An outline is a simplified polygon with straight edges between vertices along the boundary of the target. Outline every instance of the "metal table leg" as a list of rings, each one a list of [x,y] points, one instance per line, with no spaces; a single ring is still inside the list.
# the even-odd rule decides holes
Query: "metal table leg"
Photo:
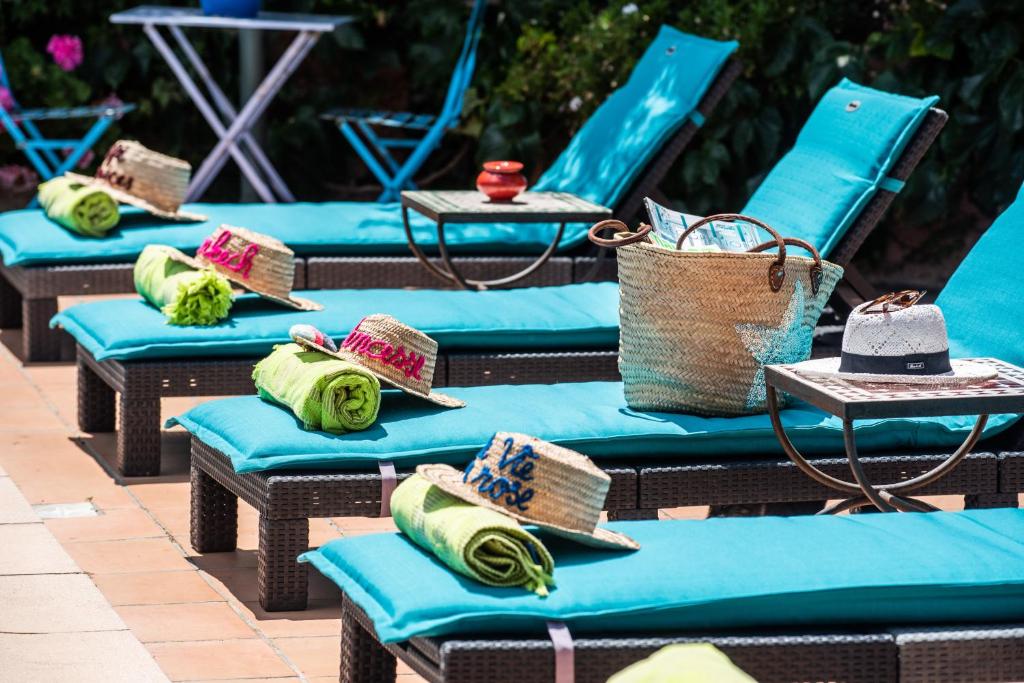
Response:
[[[951,472],[968,454],[980,438],[988,419],[988,415],[980,415],[971,431],[961,445],[943,462],[931,470],[909,480],[892,484],[874,485],[867,478],[858,456],[852,420],[844,420],[844,445],[855,483],[833,477],[819,470],[802,456],[789,439],[781,422],[777,392],[774,386],[766,385],[768,411],[774,431],[785,453],[800,470],[819,483],[846,494],[847,498],[823,510],[818,514],[831,514],[870,504],[882,511],[932,511],[937,509],[922,501],[903,495],[939,480]]]
[[[158,30],[155,25],[145,24],[144,31],[162,56],[203,116],[223,141],[224,137],[218,129],[224,130],[216,113]],[[221,154],[230,154],[264,202],[272,203],[276,201],[271,191],[259,175],[247,157],[234,144],[222,150]],[[185,201],[193,201],[202,194],[209,182],[197,193],[196,188],[197,175],[193,179]],[[211,157],[209,155],[200,170],[206,166]],[[215,151],[220,147],[219,143]]]
[[[219,137],[223,136],[226,132],[225,124],[230,124],[237,116],[237,112],[230,101],[219,87],[182,30],[177,26],[170,26],[168,29],[182,51],[208,89],[215,104],[223,116],[223,122],[219,119],[210,120],[209,123]],[[279,199],[288,202],[295,202],[294,196],[260,147],[251,133],[247,132],[241,136],[241,141],[271,184]]]
[[[463,289],[485,290],[491,287],[508,285],[527,277],[545,264],[556,251],[564,232],[565,222],[561,223],[552,241],[542,254],[530,265],[515,273],[505,277],[488,280],[477,280],[465,278],[452,262],[445,238],[445,224],[442,220],[437,222],[439,256],[444,267],[439,266],[430,260],[415,241],[409,218],[409,208],[403,205],[402,210],[403,225],[410,249],[414,255],[432,274],[448,283],[454,283]]]
[[[319,34],[311,31],[300,31],[285,52],[260,84],[254,94],[241,110],[194,176],[188,194],[188,200],[201,196],[226,162],[226,154],[233,153],[237,148],[236,141],[243,135],[247,133],[255,122],[263,113],[273,98],[289,77],[298,67],[318,39]]]

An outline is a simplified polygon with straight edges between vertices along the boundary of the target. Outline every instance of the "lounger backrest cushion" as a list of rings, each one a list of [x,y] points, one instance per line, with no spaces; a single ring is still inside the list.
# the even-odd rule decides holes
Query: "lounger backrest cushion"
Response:
[[[611,94],[590,117],[536,184],[535,190],[570,192],[609,207],[615,207],[666,142],[684,125],[698,105],[726,61],[739,45],[733,41],[715,41],[684,33],[669,26],[663,26],[634,68],[627,82]]]
[[[206,401],[173,420],[203,441],[229,456],[237,472],[306,468],[375,471],[379,460],[390,460],[405,466],[426,462],[466,463],[498,430],[514,431],[534,435],[578,450],[596,459],[618,460],[666,458],[677,464],[689,457],[724,457],[771,453],[784,457],[766,414],[729,418],[663,413],[638,413],[625,406],[621,382],[592,382],[551,385],[448,387],[444,392],[467,401],[467,407],[449,411],[394,391],[385,392],[377,423],[368,430],[339,436],[303,430],[291,412],[251,396]],[[857,444],[864,451],[946,448],[959,445],[974,425],[974,417],[959,417],[876,420],[862,420],[857,422]],[[782,420],[797,447],[804,453],[841,453],[843,446],[842,421],[803,404],[783,411]],[[991,416],[985,434],[996,434],[1012,422],[1012,417]]]
[[[618,284],[607,282],[478,292],[443,290],[317,290],[302,294],[325,306],[322,312],[295,311],[274,305],[253,295],[242,296],[235,302],[230,318],[221,324],[207,327],[170,326],[162,312],[140,300],[121,299],[78,304],[58,314],[51,323],[61,326],[98,360],[128,360],[203,357],[256,357],[268,354],[274,345],[287,342],[291,325],[308,323],[337,339],[345,336],[368,312],[386,313],[426,333],[438,342],[442,353],[472,350],[577,350],[614,349],[618,342]]]
[[[882,184],[895,188],[885,179],[931,107],[938,101],[937,97],[914,98],[878,91],[844,79],[824,95],[801,130],[794,146],[772,169],[742,211],[769,224],[785,236],[801,238],[816,246],[824,257],[828,255]]]
[[[573,635],[668,631],[862,624],[877,628],[898,624],[991,622],[1019,620],[1024,612],[1024,509],[996,509],[961,512],[675,520],[608,524],[637,540],[642,548],[634,553],[597,550],[543,536],[554,558],[556,587],[545,600],[520,589],[490,588],[454,573],[398,533],[379,534],[335,540],[302,557],[333,581],[368,614],[380,639],[389,643],[420,635],[522,633],[545,637],[545,621],[565,621]]]
[[[944,312],[950,339],[950,351],[953,356],[995,357],[1024,366],[1024,185],[1015,202],[1001,214],[981,237],[960,264],[941,292],[936,302]]]

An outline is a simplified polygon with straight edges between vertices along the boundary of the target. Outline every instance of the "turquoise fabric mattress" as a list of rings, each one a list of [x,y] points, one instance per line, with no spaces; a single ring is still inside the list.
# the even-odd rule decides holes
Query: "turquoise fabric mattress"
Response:
[[[445,393],[467,401],[466,408],[448,410],[393,390],[384,391],[378,421],[366,431],[337,435],[304,430],[290,411],[252,396],[207,401],[168,422],[181,425],[199,439],[226,454],[237,472],[298,469],[375,471],[380,460],[390,460],[404,466],[427,462],[464,463],[498,431],[518,431],[574,448],[595,459],[625,460],[670,457],[676,462],[689,457],[783,455],[766,414],[738,417],[706,417],[685,414],[636,412],[626,406],[621,382],[593,382],[560,384],[445,388]],[[862,451],[950,448],[961,443],[975,422],[973,417],[862,420],[857,423],[857,444]],[[782,412],[782,419],[792,440],[803,453],[843,453],[842,421],[802,403]],[[1017,418],[993,415],[985,432],[988,437],[1001,431]]]
[[[323,311],[293,311],[251,295],[243,295],[234,303],[229,320],[210,327],[169,326],[163,313],[141,300],[110,300],[76,305],[57,315],[51,323],[63,327],[98,360],[128,360],[267,355],[275,344],[287,342],[290,326],[299,323],[312,324],[336,339],[342,338],[370,313],[387,313],[435,338],[443,352],[466,350],[577,350],[616,349],[618,344],[618,284],[609,282],[480,292],[441,290],[318,290],[299,293],[324,305]]]
[[[515,632],[545,638],[545,621],[564,621],[573,635],[698,631],[859,625],[874,629],[907,624],[1019,621],[1024,617],[1024,509],[993,509],[961,512],[678,520],[607,524],[639,541],[641,549],[633,553],[591,549],[544,534],[542,538],[554,557],[556,586],[545,600],[519,589],[490,588],[454,573],[399,533],[375,534],[335,540],[300,557],[333,581],[368,614],[381,641],[389,643],[427,635],[480,635]]]

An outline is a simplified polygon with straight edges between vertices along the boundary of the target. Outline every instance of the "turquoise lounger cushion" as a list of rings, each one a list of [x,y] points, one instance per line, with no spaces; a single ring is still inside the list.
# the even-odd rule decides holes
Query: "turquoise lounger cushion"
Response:
[[[188,204],[186,210],[208,215],[206,222],[183,224],[160,221],[136,209],[122,206],[122,224],[102,239],[83,237],[66,230],[50,221],[39,208],[0,213],[0,252],[6,265],[40,265],[58,262],[92,263],[132,262],[145,246],[152,243],[167,244],[191,253],[222,223],[241,226],[276,237],[286,243],[300,256],[331,255],[409,255],[398,203],[346,202],[267,204]],[[516,254],[539,252],[551,242],[557,226],[549,224],[468,224],[450,227],[446,232],[447,242],[455,252]],[[410,213],[416,240],[425,247],[437,243],[435,225],[415,212]],[[574,224],[566,228],[561,248],[570,248],[585,240],[588,225]]]
[[[825,94],[803,127],[793,148],[777,163],[742,211],[769,224],[785,236],[801,238],[816,246],[823,256],[827,256],[881,185],[930,108],[938,101],[937,97],[915,98],[892,94],[859,85],[845,79]]]
[[[468,402],[463,409],[445,409],[395,391],[385,391],[377,423],[368,430],[339,436],[303,430],[290,411],[251,396],[208,401],[171,420],[230,457],[237,472],[305,468],[347,470],[376,470],[377,461],[390,460],[407,466],[424,462],[465,463],[497,430],[527,433],[576,449],[596,459],[672,458],[782,454],[766,414],[731,418],[632,411],[625,404],[621,382],[592,382],[561,384],[446,388],[444,392]],[[948,448],[961,443],[975,422],[973,417],[862,420],[857,423],[858,446],[864,451]],[[782,420],[797,447],[807,453],[842,453],[842,421],[803,404],[783,411]],[[985,434],[996,434],[1012,422],[1013,418],[992,416]]]
[[[693,112],[728,58],[739,46],[735,41],[720,42],[684,33],[669,26],[663,26],[634,68],[626,83],[611,94],[590,117],[564,150],[538,181],[534,189],[570,192],[609,207],[617,206],[632,183]]]
[[[99,301],[76,305],[57,315],[51,323],[62,327],[98,360],[129,360],[195,357],[258,356],[269,353],[274,343],[286,343],[291,325],[308,322],[335,338],[344,337],[368,313],[387,313],[435,338],[442,351],[476,350],[609,349],[618,347],[618,286],[613,282],[479,292],[443,290],[316,290],[300,294],[324,305],[324,311],[296,311],[278,306],[252,295],[240,296],[224,324],[207,327],[168,326],[164,315],[140,299]]]
[[[48,220],[40,209],[8,212],[0,216],[0,253],[6,266],[72,261],[81,263],[132,261],[147,243],[160,243],[192,251],[222,222],[277,236],[300,255],[405,255],[409,254],[398,203],[331,202],[268,205],[264,204],[192,204],[186,209],[210,216],[207,222],[183,225],[154,220],[140,211],[123,207],[122,225],[102,239],[85,238],[71,233]],[[684,124],[738,44],[702,39],[665,26],[635,68],[628,82],[602,104],[538,183],[535,189],[573,192],[614,209],[663,143]],[[551,224],[468,224],[449,227],[445,234],[448,245],[457,253],[538,253],[550,243],[558,226]],[[422,246],[437,245],[435,224],[411,211],[415,237]],[[570,249],[584,242],[589,224],[568,225],[559,248]]]
[[[1021,271],[1022,238],[1024,234],[1024,184],[1016,201],[997,218],[971,250],[944,287],[936,302],[943,310],[950,339],[950,351],[953,356],[993,356],[1024,366],[1024,278]]]
[[[490,588],[454,573],[399,533],[376,534],[335,540],[300,557],[336,583],[371,619],[380,640],[393,643],[417,636],[516,632],[544,637],[546,620],[566,622],[572,635],[778,627],[864,624],[876,627],[905,624],[1017,621],[1024,615],[1024,509],[994,509],[959,512],[652,521],[608,524],[638,541],[642,549],[633,553],[595,550],[545,535],[544,540],[554,556],[556,586],[545,600],[520,589]]]

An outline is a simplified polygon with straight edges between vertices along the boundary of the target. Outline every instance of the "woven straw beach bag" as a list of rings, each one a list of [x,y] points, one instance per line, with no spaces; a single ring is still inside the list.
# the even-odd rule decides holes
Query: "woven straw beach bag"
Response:
[[[765,412],[766,400],[763,365],[799,362],[810,357],[813,328],[843,272],[841,267],[822,260],[813,246],[800,239],[781,237],[774,229],[751,217],[735,214],[718,214],[694,223],[679,239],[674,250],[656,246],[647,239],[651,227],[644,225],[634,234],[621,221],[603,221],[590,228],[590,240],[603,247],[617,248],[620,295],[620,366],[627,405],[634,409],[730,416]],[[678,250],[687,236],[694,230],[713,221],[747,221],[765,230],[774,238],[746,252],[688,252]],[[811,257],[788,254],[787,245],[800,247],[811,253]],[[599,236],[605,230],[615,230],[613,239]],[[764,253],[776,247],[778,253]]]

